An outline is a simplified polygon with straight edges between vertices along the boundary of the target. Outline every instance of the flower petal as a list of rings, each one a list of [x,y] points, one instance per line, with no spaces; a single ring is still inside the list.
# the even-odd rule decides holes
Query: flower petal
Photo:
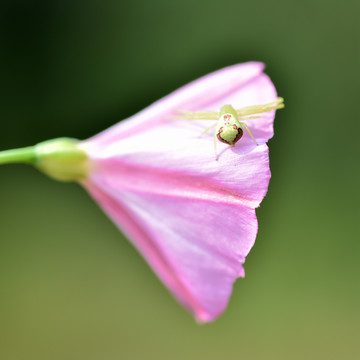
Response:
[[[243,63],[225,68],[205,76],[177,90],[156,102],[145,109],[126,120],[124,120],[92,138],[97,146],[101,146],[118,141],[123,138],[131,136],[145,126],[148,128],[176,115],[175,110],[181,110],[200,111],[204,110],[215,111],[219,111],[220,107],[225,104],[231,104],[234,108],[239,108],[252,105],[261,105],[276,100],[277,96],[275,88],[268,76],[263,73],[264,64],[256,62]],[[273,112],[262,114],[260,118],[256,120],[254,135],[261,144],[273,136],[272,122],[274,117],[274,110]],[[249,124],[253,125],[254,121],[250,120]]]
[[[238,164],[229,164],[234,171],[227,181],[214,176],[209,180],[206,176],[160,168],[155,169],[150,166],[129,163],[119,158],[103,160],[99,171],[83,184],[114,221],[134,243],[151,265],[157,274],[183,304],[201,321],[210,321],[217,317],[225,308],[231,293],[234,280],[244,274],[242,265],[255,240],[257,229],[257,222],[254,209],[260,199],[253,198],[251,193],[239,193],[234,190],[241,182],[245,188],[251,188],[251,184],[265,193],[269,179],[267,152],[266,146],[261,146],[252,151],[252,153],[240,156]],[[238,177],[239,183],[235,181]]]
[[[266,145],[256,147],[249,153],[224,152],[216,162],[210,140],[210,146],[203,146],[206,142],[198,138],[191,139],[178,133],[176,139],[181,146],[181,139],[186,140],[185,153],[179,148],[165,152],[162,148],[149,150],[149,143],[136,148],[136,142],[131,146],[131,139],[124,140],[117,145],[117,154],[107,154],[97,161],[98,168],[85,185],[99,203],[115,222],[129,237],[152,266],[158,275],[184,305],[192,311],[199,320],[204,321],[212,320],[224,310],[231,294],[232,284],[237,277],[243,274],[242,265],[255,240],[257,229],[257,224],[254,208],[258,206],[267,189],[269,178],[268,153]],[[142,136],[147,137],[147,132],[138,138],[143,145]],[[107,199],[98,198],[99,193]],[[159,130],[159,136],[165,135]],[[196,154],[191,160],[192,152]]]
[[[172,117],[181,109],[193,111],[204,110],[218,111],[222,105],[229,103],[236,108],[270,102],[276,100],[276,91],[268,77],[262,73],[263,65],[259,63],[248,63],[227,68],[204,77],[178,90],[129,119],[82,143],[82,148],[87,151],[94,167],[83,185],[123,232],[127,235],[178,300],[192,312],[199,321],[211,321],[224,311],[231,294],[232,285],[237,277],[244,276],[243,263],[255,240],[257,231],[257,221],[254,209],[259,205],[266,193],[270,177],[267,142],[273,133],[274,111],[247,122],[260,146],[256,146],[247,134],[232,148],[224,144],[218,143],[219,161],[215,160],[213,135],[209,133],[200,136],[204,129],[212,125],[213,121],[202,120],[196,121],[176,120]]]

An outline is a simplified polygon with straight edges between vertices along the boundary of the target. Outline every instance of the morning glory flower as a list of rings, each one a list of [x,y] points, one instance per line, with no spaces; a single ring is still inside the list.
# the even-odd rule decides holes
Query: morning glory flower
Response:
[[[268,76],[263,73],[264,64],[251,62],[225,68],[203,77],[183,87],[155,103],[139,113],[87,140],[78,142],[70,139],[63,139],[42,143],[36,146],[33,154],[28,155],[28,161],[56,179],[78,181],[134,245],[175,298],[201,323],[215,320],[225,309],[231,295],[234,281],[239,277],[243,277],[245,258],[254,244],[258,227],[255,211],[267,192],[270,176],[268,148],[266,143],[273,135],[274,110],[259,114],[246,120],[247,125],[256,141],[246,131],[234,147],[218,142],[217,147],[217,160],[214,154],[214,132],[203,132],[214,124],[214,119],[189,120],[178,117],[179,111],[192,112],[207,111],[218,112],[224,104],[230,104],[236,109],[277,101],[277,91]]]

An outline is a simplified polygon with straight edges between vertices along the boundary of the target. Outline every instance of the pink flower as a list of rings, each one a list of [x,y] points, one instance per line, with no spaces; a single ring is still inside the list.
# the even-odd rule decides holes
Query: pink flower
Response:
[[[225,104],[230,104],[237,109],[247,106],[264,104],[276,100],[277,94],[272,82],[263,72],[264,64],[252,62],[233,66],[220,70],[195,81],[174,92],[132,117],[81,143],[80,147],[87,152],[92,164],[88,178],[81,183],[137,248],[163,282],[180,302],[201,322],[212,321],[226,309],[235,279],[244,276],[243,263],[255,241],[258,226],[255,211],[267,192],[270,175],[267,140],[273,136],[273,122],[275,111],[268,112],[246,122],[260,146],[256,145],[247,132],[234,147],[218,142],[219,160],[215,161],[213,131],[200,136],[204,129],[214,124],[212,120],[174,120],[177,110],[197,111],[202,110],[218,111]]]

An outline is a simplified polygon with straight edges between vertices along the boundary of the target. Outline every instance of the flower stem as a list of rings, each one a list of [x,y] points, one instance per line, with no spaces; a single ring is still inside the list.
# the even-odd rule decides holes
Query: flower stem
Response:
[[[70,138],[59,138],[45,141],[33,146],[10,150],[0,151],[0,164],[20,163],[33,165],[38,169],[52,178],[61,181],[79,181],[85,179],[88,175],[90,168],[90,161],[86,152],[80,148],[78,140]]]
[[[33,164],[36,160],[36,156],[35,149],[34,145],[29,147],[2,151],[0,151],[0,164],[18,163]]]

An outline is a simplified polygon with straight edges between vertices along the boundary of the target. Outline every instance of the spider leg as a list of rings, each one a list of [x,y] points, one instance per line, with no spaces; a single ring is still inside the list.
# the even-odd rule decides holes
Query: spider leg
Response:
[[[258,144],[256,140],[251,132],[249,128],[245,123],[241,122],[240,123],[247,131],[251,137],[254,141],[257,146],[258,146]]]
[[[276,100],[276,101],[262,105],[251,106],[242,108],[237,110],[237,115],[241,117],[244,116],[261,113],[267,112],[278,109],[284,108],[284,104],[283,103],[284,99],[280,97]]]
[[[259,116],[238,116],[240,117],[240,120],[247,121],[245,120],[257,119],[261,117]]]
[[[209,127],[203,131],[200,135],[200,137],[204,135],[206,133],[211,129],[212,129],[217,126],[217,123],[215,123],[215,124]]]
[[[177,110],[178,115],[173,118],[179,119],[194,120],[218,120],[219,116],[219,112],[209,111],[203,111],[193,112],[182,110]]]

